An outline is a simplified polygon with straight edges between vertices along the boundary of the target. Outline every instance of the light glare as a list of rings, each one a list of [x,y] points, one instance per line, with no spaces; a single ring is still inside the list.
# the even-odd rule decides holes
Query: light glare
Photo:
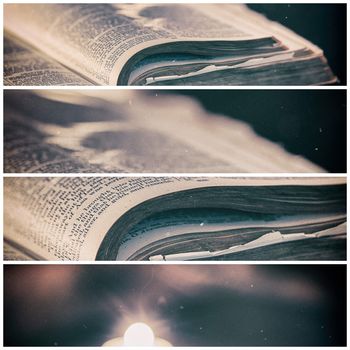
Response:
[[[153,346],[154,344],[154,334],[152,330],[147,324],[139,322],[140,323],[135,323],[128,327],[124,334],[124,346]]]

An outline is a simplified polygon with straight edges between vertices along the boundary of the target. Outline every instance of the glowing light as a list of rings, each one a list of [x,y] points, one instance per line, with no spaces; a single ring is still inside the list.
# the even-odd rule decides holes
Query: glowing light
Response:
[[[161,338],[155,337],[153,330],[146,324],[141,322],[137,322],[129,326],[125,332],[123,337],[119,337],[111,339],[105,342],[102,346],[105,347],[135,347],[139,346],[146,347],[171,347],[172,345],[171,343]]]
[[[139,322],[140,323],[135,323],[128,327],[124,334],[124,346],[152,346],[156,345],[154,343],[155,339],[154,334],[152,330],[147,324]]]

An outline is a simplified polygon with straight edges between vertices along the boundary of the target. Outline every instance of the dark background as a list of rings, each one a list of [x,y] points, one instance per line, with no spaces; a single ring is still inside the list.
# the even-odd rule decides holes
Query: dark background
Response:
[[[165,265],[16,265],[4,267],[4,346],[99,346],[109,339],[122,336],[127,326],[135,322],[146,322],[151,325],[157,336],[165,339],[177,346],[346,346],[346,265]]]
[[[318,46],[322,49],[334,73],[338,77],[340,85],[346,85],[346,4],[248,4],[250,8],[262,13],[270,19],[278,22],[289,28]]]
[[[302,155],[313,162],[330,172],[337,173],[346,173],[346,90],[317,90],[182,90],[170,91],[173,93],[191,96],[195,98],[209,111],[226,115],[249,123],[258,134],[272,141],[279,143],[292,153]]]

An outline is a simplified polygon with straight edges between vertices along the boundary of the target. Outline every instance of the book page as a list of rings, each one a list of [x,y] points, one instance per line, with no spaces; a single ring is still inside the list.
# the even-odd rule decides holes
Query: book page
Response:
[[[233,254],[239,254],[247,251],[260,249],[269,246],[280,245],[282,242],[285,245],[292,242],[301,241],[318,238],[324,238],[326,237],[332,240],[335,239],[339,240],[342,239],[346,240],[346,222],[343,223],[329,229],[328,229],[313,233],[306,233],[300,232],[296,233],[282,234],[281,232],[272,230],[271,232],[266,233],[255,239],[243,244],[238,244],[224,249],[212,251],[207,250],[205,251],[197,251],[177,253],[162,255],[159,254],[148,258],[152,261],[180,261],[217,258]],[[316,241],[316,246],[319,244]]]
[[[168,81],[184,78],[193,77],[211,72],[244,67],[245,69],[281,62],[302,60],[323,56],[322,50],[313,44],[277,22],[270,21],[262,15],[250,10],[244,6],[238,6],[235,4],[222,4],[214,6],[211,4],[202,4],[198,8],[209,17],[219,18],[224,25],[229,25],[233,23],[238,27],[262,37],[274,37],[279,43],[283,44],[284,50],[274,52],[255,55],[251,53],[245,57],[232,55],[230,56],[197,57],[191,60],[191,56],[179,59],[175,56],[163,57],[160,61],[142,60],[143,64],[130,74],[129,83],[130,85],[137,76],[149,70],[159,67],[193,65],[196,63],[208,64],[201,69],[188,69],[187,73],[179,69],[176,73],[177,74],[146,78],[146,85],[162,81]],[[337,81],[333,75],[329,83]],[[224,85],[228,82],[219,83],[217,85]],[[305,57],[301,56],[300,52],[304,53]],[[192,4],[187,6],[197,6]]]
[[[246,24],[242,15],[251,11],[238,4],[231,8],[232,14],[237,21],[229,21],[216,14],[218,5],[154,4],[52,4],[5,4],[4,11],[4,21],[5,29],[83,76],[98,84],[107,85],[115,85],[125,63],[136,53],[147,48],[172,42],[195,41],[209,41],[247,40],[271,37],[272,33],[268,36],[265,30]]]
[[[173,253],[180,254],[191,250],[191,245],[201,245],[200,241],[205,241],[206,247],[210,246],[212,251],[215,246],[220,246],[216,250],[221,251],[229,247],[247,244],[275,230],[283,229],[287,230],[301,225],[310,226],[319,223],[326,224],[335,221],[334,225],[338,224],[338,220],[346,220],[345,215],[341,215],[307,214],[302,213],[281,215],[261,213],[250,213],[242,211],[215,209],[188,210],[174,211],[153,216],[137,224],[124,238],[118,253],[117,260],[130,260],[138,254],[155,255],[150,253],[144,254],[147,250],[160,250],[163,246],[167,248],[173,243],[171,249]],[[178,249],[179,236],[183,237]]]
[[[13,38],[5,35],[4,42],[4,85],[25,86],[33,85],[38,86],[60,85],[65,86],[93,85],[90,82],[82,78],[56,62],[42,53],[26,46]]]
[[[193,99],[181,96],[125,90],[111,91],[64,91],[51,90],[34,92],[22,91],[5,91],[5,141],[4,160],[5,172],[76,173],[80,172],[91,173],[107,172],[124,173],[128,172],[159,173],[189,173],[292,172],[323,172],[321,168],[300,156],[290,154],[280,146],[257,135],[246,123],[223,116],[208,113]],[[178,133],[178,125],[183,126]]]
[[[140,203],[159,196],[184,190],[198,188],[228,186],[308,185],[344,184],[344,179],[340,178],[234,178],[218,178],[162,177],[146,178],[77,177],[47,178],[4,178],[4,236],[6,240],[22,247],[47,260],[94,260],[105,235],[120,217]]]

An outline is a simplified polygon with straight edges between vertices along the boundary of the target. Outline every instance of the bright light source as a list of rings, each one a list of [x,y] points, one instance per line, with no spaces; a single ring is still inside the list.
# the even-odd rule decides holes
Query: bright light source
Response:
[[[124,346],[152,346],[156,345],[154,343],[155,339],[154,334],[152,330],[147,324],[139,322],[140,323],[135,323],[128,327],[124,334]]]
[[[153,330],[145,323],[138,322],[133,324],[129,326],[125,332],[123,337],[119,337],[111,339],[105,342],[102,346],[105,347],[133,347],[137,346],[150,347],[168,347],[172,346],[171,343],[161,338],[155,337]]]

